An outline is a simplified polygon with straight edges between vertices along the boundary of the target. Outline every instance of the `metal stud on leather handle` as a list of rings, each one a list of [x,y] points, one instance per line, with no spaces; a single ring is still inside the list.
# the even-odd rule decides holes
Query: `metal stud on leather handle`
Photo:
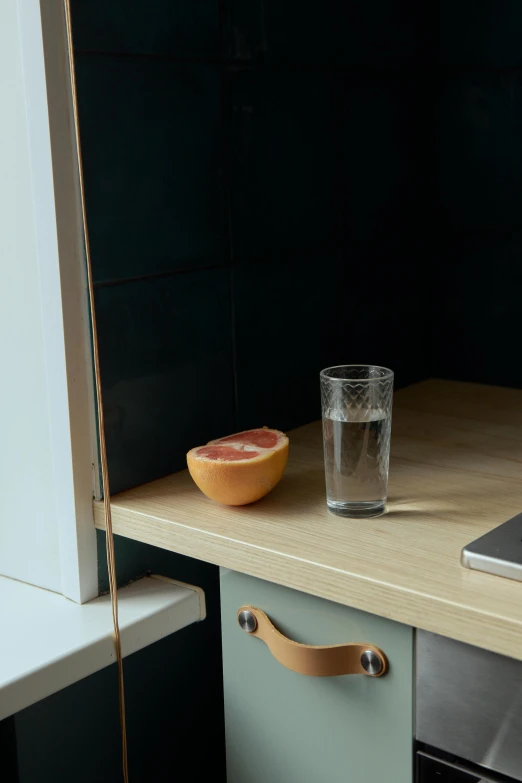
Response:
[[[238,621],[241,629],[247,633],[252,633],[256,630],[257,626],[257,621],[255,616],[252,611],[245,609],[247,610],[239,610],[238,615]]]
[[[383,676],[388,671],[388,661],[383,651],[371,644],[351,643],[322,646],[316,646],[297,643],[280,633],[263,611],[253,606],[243,606],[238,611],[237,616],[239,625],[243,631],[262,640],[279,663],[295,672],[311,676],[333,676],[353,674],[361,674],[373,677]]]
[[[366,649],[361,653],[360,661],[363,668],[368,675],[377,676],[380,674],[383,667],[383,663],[379,655],[372,649]]]

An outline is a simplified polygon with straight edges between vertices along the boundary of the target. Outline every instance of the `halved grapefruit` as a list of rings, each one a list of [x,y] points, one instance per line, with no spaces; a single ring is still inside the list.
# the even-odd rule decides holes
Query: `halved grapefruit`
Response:
[[[187,453],[187,461],[189,472],[199,489],[208,497],[220,503],[231,505],[245,505],[260,499],[274,488],[281,478],[287,462],[289,443],[288,438],[281,431],[265,428],[245,431],[212,441],[205,446],[196,447]]]

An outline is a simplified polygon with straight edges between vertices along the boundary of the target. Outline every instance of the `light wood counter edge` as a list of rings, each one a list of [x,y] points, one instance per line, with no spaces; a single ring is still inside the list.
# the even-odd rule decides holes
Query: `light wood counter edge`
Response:
[[[114,533],[154,546],[221,566],[409,625],[522,660],[522,624],[500,615],[488,614],[480,610],[387,583],[325,568],[319,564],[249,545],[244,542],[213,535],[181,524],[113,507],[113,527]],[[105,529],[102,503],[96,502],[94,506],[95,525],[99,529]],[[496,579],[487,575],[475,573],[476,578]]]

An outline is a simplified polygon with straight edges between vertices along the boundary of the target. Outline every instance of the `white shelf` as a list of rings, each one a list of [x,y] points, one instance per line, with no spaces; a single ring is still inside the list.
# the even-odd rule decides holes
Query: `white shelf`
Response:
[[[4,577],[0,578],[0,720],[59,690],[115,662],[110,596],[102,596],[81,606],[58,594]],[[145,577],[118,591],[120,629],[124,657],[205,617],[205,599],[202,589],[159,577]]]

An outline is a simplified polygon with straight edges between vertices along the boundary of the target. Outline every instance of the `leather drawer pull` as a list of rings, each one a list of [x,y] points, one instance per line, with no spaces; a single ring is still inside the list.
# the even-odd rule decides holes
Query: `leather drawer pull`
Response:
[[[388,661],[382,650],[372,644],[351,643],[323,646],[315,646],[298,643],[288,638],[277,630],[267,615],[261,610],[252,606],[242,606],[237,613],[239,624],[245,632],[260,639],[265,643],[276,660],[287,668],[301,674],[312,676],[333,676],[353,674],[360,674],[375,677],[383,676],[388,671]]]

